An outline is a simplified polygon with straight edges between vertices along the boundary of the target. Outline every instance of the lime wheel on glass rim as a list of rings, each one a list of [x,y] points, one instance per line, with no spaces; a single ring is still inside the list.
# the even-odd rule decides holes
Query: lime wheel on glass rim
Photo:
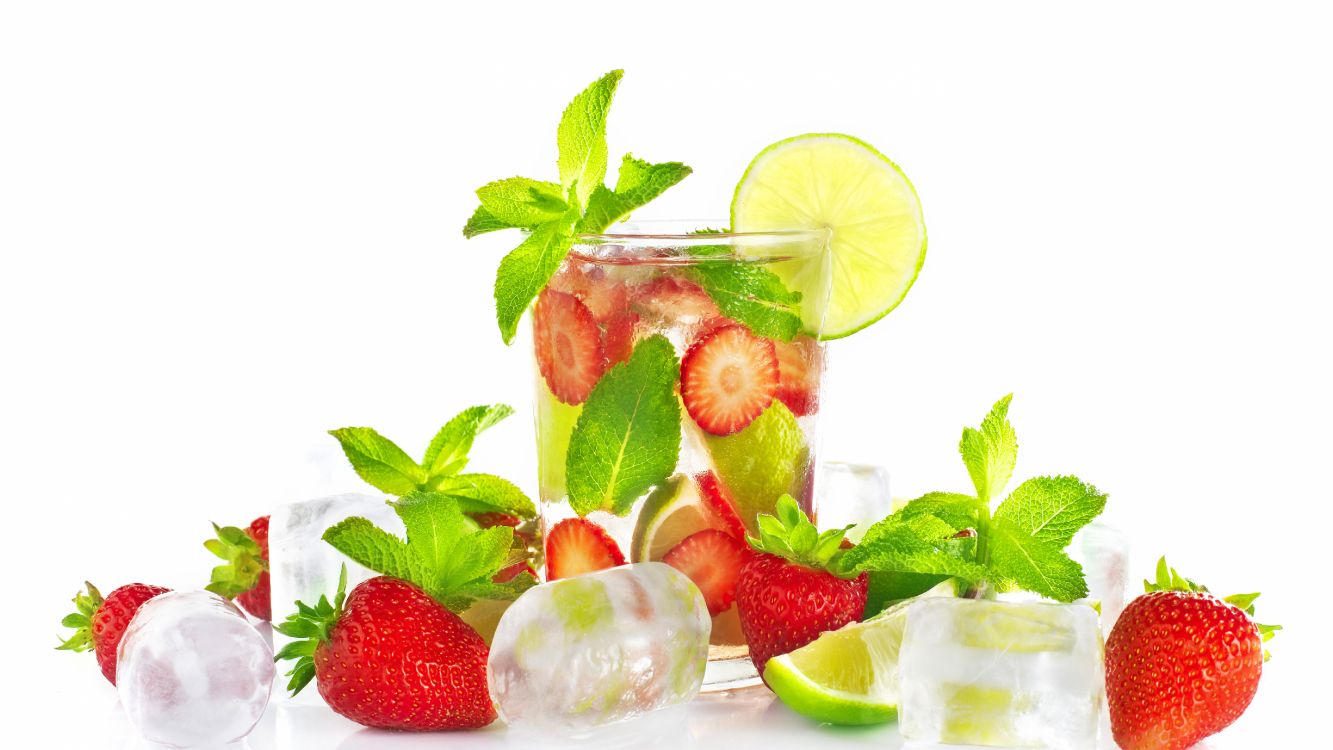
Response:
[[[731,208],[732,230],[740,232],[810,229],[830,231],[831,292],[821,327],[813,306],[804,311],[807,329],[822,330],[821,339],[844,338],[874,323],[895,308],[910,290],[924,261],[927,239],[920,203],[912,184],[898,166],[862,140],[842,134],[808,134],[787,139],[767,147],[751,162],[736,189]],[[804,279],[783,279],[793,288],[805,288]]]

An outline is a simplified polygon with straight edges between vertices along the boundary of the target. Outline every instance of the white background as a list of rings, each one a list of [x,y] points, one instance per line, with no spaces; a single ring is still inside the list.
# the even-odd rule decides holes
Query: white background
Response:
[[[1202,3],[848,5],[807,4],[545,3],[7,3],[0,12],[0,452],[6,503],[5,706],[10,736],[41,747],[124,747],[128,730],[91,658],[51,651],[67,601],[86,577],[108,589],[134,579],[180,587],[202,585],[213,562],[200,545],[212,521],[243,524],[280,502],[359,487],[325,429],[371,424],[416,454],[447,417],[469,404],[510,401],[521,413],[479,443],[475,463],[536,490],[525,340],[504,349],[492,321],[491,278],[512,236],[461,237],[477,185],[509,175],[553,177],[557,114],[575,91],[614,66],[628,70],[610,120],[611,153],[689,162],[697,172],[639,218],[725,217],[733,185],[752,155],[776,139],[807,131],[849,131],[877,145],[912,176],[931,232],[926,267],[906,303],[879,325],[834,346],[823,419],[823,456],[889,465],[897,495],[967,487],[955,449],[959,432],[1008,391],[1022,447],[1016,477],[1073,472],[1111,493],[1107,519],[1131,533],[1141,574],[1159,553],[1220,591],[1262,590],[1261,619],[1285,624],[1253,709],[1211,747],[1295,746],[1313,739],[1327,699],[1326,548],[1333,424],[1329,359],[1332,178],[1329,17],[1316,5]],[[690,730],[700,743],[887,742],[890,734],[819,731],[751,696],[752,710],[714,716],[729,733]],[[345,748],[504,740],[497,730],[463,739],[352,736]],[[352,728],[317,715],[309,725],[310,747],[334,747]]]

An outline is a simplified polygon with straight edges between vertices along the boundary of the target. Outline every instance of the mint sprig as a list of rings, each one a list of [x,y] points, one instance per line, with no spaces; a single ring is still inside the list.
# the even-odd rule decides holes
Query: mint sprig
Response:
[[[373,571],[413,583],[447,608],[459,613],[477,599],[510,599],[532,584],[531,576],[519,576],[509,583],[494,583],[493,578],[501,569],[518,561],[521,550],[513,550],[513,529],[504,525],[481,529],[464,515],[459,503],[450,496],[435,492],[412,492],[390,503],[406,529],[405,540],[375,526],[365,518],[351,516],[326,530],[323,539],[352,560]]]
[[[338,440],[355,472],[369,484],[390,495],[402,496],[419,491],[437,492],[449,496],[467,513],[499,512],[524,518],[536,517],[536,506],[520,489],[507,480],[491,474],[460,473],[468,464],[468,453],[479,434],[513,414],[513,408],[503,404],[472,407],[455,416],[433,438],[419,464],[393,442],[369,427],[350,427],[332,430],[330,434]]]
[[[971,593],[978,596],[1015,588],[1029,591],[1068,603],[1087,596],[1088,591],[1082,568],[1064,552],[1076,532],[1100,514],[1106,505],[1106,494],[1072,476],[1037,477],[1023,482],[991,512],[991,500],[1004,492],[1017,461],[1017,438],[1007,416],[1011,395],[996,403],[978,428],[965,428],[958,448],[977,494],[934,492],[920,497],[868,529],[860,544],[846,555],[844,563],[852,569],[871,572],[871,588],[903,598],[922,592],[945,577],[957,577],[972,584]],[[883,595],[866,610],[872,615],[890,601]]]
[[[501,261],[494,286],[497,320],[505,344],[511,343],[523,313],[549,281],[574,244],[576,233],[600,233],[687,176],[691,169],[677,162],[654,164],[625,155],[614,190],[603,186],[609,159],[606,138],[606,123],[610,105],[623,72],[617,69],[600,78],[575,97],[564,110],[557,131],[559,184],[517,176],[487,184],[476,192],[481,203],[463,229],[465,237],[511,228],[527,230],[530,235]]]
[[[628,360],[611,368],[593,388],[571,435],[566,458],[567,484],[571,506],[581,516],[598,509],[621,515],[627,514],[638,496],[668,478],[677,464],[681,441],[679,400],[675,392],[680,366],[671,343],[659,334],[639,342]]]
[[[789,290],[777,274],[759,265],[737,262],[729,259],[722,262],[702,262],[690,268],[687,275],[703,289],[725,315],[744,324],[759,335],[784,341],[791,341],[802,328],[801,309],[802,293]]]

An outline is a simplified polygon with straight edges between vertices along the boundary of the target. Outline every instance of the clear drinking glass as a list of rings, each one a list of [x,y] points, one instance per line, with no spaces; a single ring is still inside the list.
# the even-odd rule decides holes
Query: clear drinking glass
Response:
[[[704,225],[654,223],[615,227],[607,234],[581,236],[535,306],[533,318],[541,533],[545,539],[559,523],[578,516],[604,530],[626,562],[681,560],[670,553],[692,535],[714,528],[744,543],[742,526],[754,533],[757,514],[771,511],[781,493],[791,493],[813,517],[817,415],[825,349],[818,339],[829,292],[830,271],[825,232],[699,233]],[[705,690],[735,687],[757,680],[733,602],[716,602]],[[679,369],[667,368],[670,384],[653,383],[658,399],[631,393],[640,363],[669,349]],[[680,443],[673,466],[655,451],[655,469],[645,469],[643,455],[625,431],[656,432],[655,442]],[[583,488],[590,474],[606,478],[608,465],[616,467],[618,499],[602,503]],[[547,577],[561,552],[556,544],[542,544]],[[688,560],[703,577],[719,557]],[[626,431],[594,430],[591,422],[610,419]],[[580,420],[590,399],[598,419]],[[669,426],[662,426],[662,408],[674,405]],[[588,470],[590,444],[600,467]],[[663,379],[658,367],[651,379]]]

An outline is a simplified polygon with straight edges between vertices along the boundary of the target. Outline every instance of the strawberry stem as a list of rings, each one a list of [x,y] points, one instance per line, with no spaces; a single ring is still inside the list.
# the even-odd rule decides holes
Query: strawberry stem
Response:
[[[332,604],[323,594],[313,607],[299,601],[295,603],[298,611],[290,616],[281,624],[274,627],[276,631],[295,640],[282,648],[275,656],[274,661],[295,660],[295,664],[287,674],[290,678],[287,688],[293,696],[299,693],[315,676],[313,656],[319,645],[329,640],[331,629],[341,617],[346,596],[347,574],[346,565],[342,565],[337,591]]]

